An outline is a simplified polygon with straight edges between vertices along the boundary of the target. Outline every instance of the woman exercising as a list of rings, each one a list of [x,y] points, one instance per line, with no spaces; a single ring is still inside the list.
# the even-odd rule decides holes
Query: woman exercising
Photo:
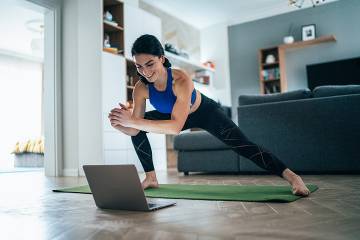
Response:
[[[300,177],[289,169],[275,156],[269,151],[247,139],[238,126],[224,114],[218,103],[207,97],[195,89],[191,78],[182,70],[172,69],[169,61],[164,55],[164,50],[157,38],[151,35],[141,35],[134,43],[131,51],[140,79],[135,85],[133,92],[133,111],[129,110],[126,106],[120,103],[120,107],[112,109],[108,116],[113,127],[130,136],[136,152],[144,169],[146,176],[142,183],[143,189],[150,188],[158,188],[158,183],[153,164],[151,147],[146,132],[166,134],[177,134],[183,130],[191,128],[201,128],[207,131],[231,147],[237,153],[249,159],[262,168],[287,180],[292,186],[292,191],[294,195],[308,196],[310,192]],[[156,110],[145,112],[146,99],[149,99]]]

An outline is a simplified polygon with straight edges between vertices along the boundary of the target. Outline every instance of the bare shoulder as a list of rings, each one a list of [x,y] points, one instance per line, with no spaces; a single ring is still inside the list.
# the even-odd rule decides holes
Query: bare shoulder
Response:
[[[183,70],[181,69],[172,69],[173,79],[173,84],[182,84],[191,82],[190,76]]]
[[[148,88],[143,82],[139,80],[139,82],[138,80],[134,87],[133,95],[134,99],[136,97],[142,98],[146,98],[144,99],[148,98]]]
[[[180,96],[180,94],[185,93],[189,93],[189,95],[193,88],[194,90],[194,85],[190,77],[184,70],[178,69],[173,69],[173,90],[176,96]]]

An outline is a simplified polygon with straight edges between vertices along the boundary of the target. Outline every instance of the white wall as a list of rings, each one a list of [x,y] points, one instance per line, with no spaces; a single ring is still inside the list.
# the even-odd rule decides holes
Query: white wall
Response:
[[[80,6],[78,13],[79,24],[78,29],[79,43],[78,47],[79,65],[78,75],[79,79],[78,91],[79,109],[78,107],[79,117],[79,160],[80,168],[82,164],[103,164],[102,139],[102,120],[101,69],[102,37],[102,9],[102,1],[96,0],[80,0]]]
[[[130,5],[135,7],[139,7],[139,0],[122,0],[125,4]]]
[[[228,37],[228,28],[226,24],[217,24],[201,30],[201,40],[200,44],[201,48],[201,62],[204,62],[210,60],[214,62],[216,66],[216,70],[213,83],[211,83],[211,88],[210,90],[213,94],[213,100],[219,100],[222,105],[231,106],[230,76],[229,69]]]
[[[103,164],[102,146],[101,85],[101,75],[102,25],[102,20],[101,1],[97,0],[65,0],[63,12],[63,84],[64,104],[63,108],[64,140],[64,175],[83,175],[82,164]]]

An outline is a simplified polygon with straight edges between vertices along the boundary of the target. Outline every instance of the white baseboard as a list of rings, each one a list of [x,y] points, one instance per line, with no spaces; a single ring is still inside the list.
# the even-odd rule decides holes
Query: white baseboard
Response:
[[[78,169],[63,169],[63,176],[75,176],[75,177],[79,176],[79,174]]]

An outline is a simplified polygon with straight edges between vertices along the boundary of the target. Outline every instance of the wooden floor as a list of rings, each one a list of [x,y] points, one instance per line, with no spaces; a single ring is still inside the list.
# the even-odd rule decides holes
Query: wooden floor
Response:
[[[84,178],[69,177],[56,178],[44,177],[42,172],[26,172],[21,173],[0,173],[0,239],[123,239],[134,239],[138,240],[153,239],[201,239],[205,240],[222,239],[328,239],[360,239],[360,175],[303,175],[304,182],[317,184],[320,189],[308,197],[289,203],[264,203],[221,201],[176,200],[177,206],[172,207],[149,213],[122,211],[104,211],[96,208],[91,194],[53,193],[52,188],[78,185],[87,183]],[[200,174],[185,176],[174,170],[157,174],[161,183],[235,184],[246,185],[251,184],[288,185],[285,181],[276,176],[266,175],[208,175]]]

